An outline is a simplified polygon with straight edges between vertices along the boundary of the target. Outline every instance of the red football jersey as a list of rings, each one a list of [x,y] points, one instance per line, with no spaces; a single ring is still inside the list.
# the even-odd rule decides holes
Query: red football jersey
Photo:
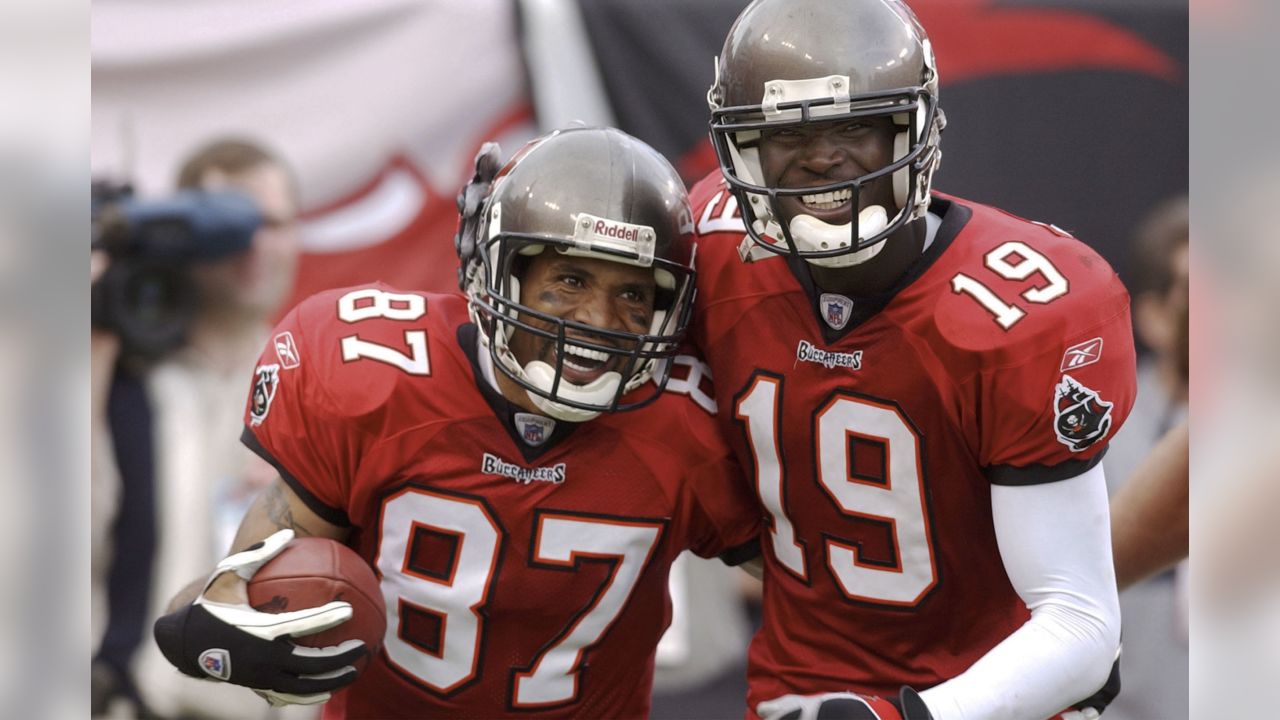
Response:
[[[324,717],[644,717],[648,712],[656,645],[669,623],[668,569],[685,548],[705,557],[752,549],[762,515],[711,415],[688,396],[669,391],[647,408],[577,424],[563,423],[510,406],[480,375],[476,358],[476,329],[460,296],[398,292],[380,285],[323,292],[286,315],[260,361],[248,406],[245,442],[277,467],[284,478],[323,518],[353,527],[351,543],[377,570],[389,614],[385,644],[358,681],[328,702]]]
[[[934,240],[893,291],[875,300],[824,294],[811,298],[781,257],[769,255],[745,264],[738,249],[746,234],[718,173],[702,181],[691,193],[698,225],[698,302],[693,335],[715,377],[720,419],[766,510],[764,624],[750,648],[750,705],[784,694],[846,690],[892,696],[905,683],[922,690],[961,673],[1030,617],[1003,570],[992,521],[990,484],[1032,484],[1074,477],[1094,465],[1129,411],[1135,396],[1135,362],[1127,293],[1105,260],[1065,232],[959,199],[936,195],[932,208],[942,219]]]

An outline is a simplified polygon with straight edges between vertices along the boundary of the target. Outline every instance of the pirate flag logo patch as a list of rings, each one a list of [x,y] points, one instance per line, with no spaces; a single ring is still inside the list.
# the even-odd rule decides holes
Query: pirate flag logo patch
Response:
[[[1097,392],[1084,386],[1065,373],[1055,389],[1055,427],[1056,438],[1073,452],[1083,451],[1105,436],[1110,428],[1113,403],[1103,401]]]
[[[279,365],[270,364],[257,367],[255,374],[255,378],[250,400],[250,426],[257,426],[264,422],[279,385]]]

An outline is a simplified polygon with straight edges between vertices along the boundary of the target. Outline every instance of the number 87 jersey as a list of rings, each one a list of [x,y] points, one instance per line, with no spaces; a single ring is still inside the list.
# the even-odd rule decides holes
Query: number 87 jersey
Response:
[[[1005,573],[992,522],[992,484],[1025,485],[1074,478],[1094,466],[1133,405],[1135,394],[1135,361],[1127,293],[1110,267],[1095,252],[1057,228],[1028,222],[988,207],[936,194],[931,205],[934,240],[888,295],[874,300],[806,291],[781,256],[749,257],[730,194],[714,174],[691,192],[699,232],[694,337],[715,376],[720,420],[767,513],[764,625],[751,647],[750,706],[779,695],[849,689],[892,697],[903,683],[922,689],[958,675],[1030,617]]]
[[[336,693],[325,709],[325,718],[641,717],[647,714],[656,646],[671,617],[666,581],[671,564],[682,550],[745,560],[755,555],[761,514],[715,424],[710,400],[666,391],[650,406],[572,426],[510,406],[486,380],[476,334],[462,296],[398,292],[380,285],[324,292],[306,301],[285,318],[259,361],[247,410],[244,442],[278,468],[285,482],[323,519],[353,529],[349,541],[376,569],[389,616],[384,645],[354,685]]]

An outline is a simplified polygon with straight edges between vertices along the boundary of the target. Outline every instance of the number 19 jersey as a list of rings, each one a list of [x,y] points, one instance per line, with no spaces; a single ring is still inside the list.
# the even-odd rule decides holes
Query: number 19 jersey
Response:
[[[692,198],[700,230],[695,338],[714,375],[722,424],[766,512],[764,624],[750,646],[750,705],[784,694],[845,690],[893,696],[904,683],[922,690],[961,673],[1030,617],[1004,572],[993,528],[990,485],[1044,483],[1076,476],[1095,464],[1135,400],[1134,357],[1127,293],[1112,270],[1096,253],[1064,232],[958,199],[936,196],[931,210],[942,218],[932,243],[890,294],[871,300],[805,290],[782,257],[770,255],[744,263],[744,232],[722,181],[714,175],[693,189]]]
[[[669,392],[649,407],[573,426],[509,405],[481,375],[476,338],[463,297],[397,292],[380,285],[320,293],[285,317],[257,367],[247,411],[245,442],[279,469],[283,478],[320,516],[353,529],[350,542],[377,571],[389,615],[384,645],[355,684],[333,696],[324,717],[379,718],[543,716],[642,717],[648,713],[655,648],[671,617],[667,580],[670,565],[685,548],[707,557],[752,547],[762,516],[709,412],[688,397]]]

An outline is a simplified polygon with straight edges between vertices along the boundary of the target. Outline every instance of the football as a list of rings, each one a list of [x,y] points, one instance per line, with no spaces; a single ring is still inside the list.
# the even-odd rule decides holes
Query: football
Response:
[[[362,639],[371,656],[381,648],[386,627],[386,613],[378,579],[369,564],[352,549],[341,543],[325,538],[304,537],[294,539],[277,555],[259,569],[248,584],[249,604],[260,612],[278,613],[319,606],[335,600],[351,603],[353,614],[349,620],[325,631],[293,638],[297,644],[315,647],[333,646],[350,639]],[[357,663],[357,669],[363,670],[366,659]]]

